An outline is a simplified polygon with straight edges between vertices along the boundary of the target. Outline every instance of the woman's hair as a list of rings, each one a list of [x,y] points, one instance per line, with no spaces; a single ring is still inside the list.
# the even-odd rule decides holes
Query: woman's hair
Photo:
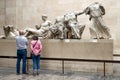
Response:
[[[35,35],[31,38],[34,40],[38,40],[38,36]]]

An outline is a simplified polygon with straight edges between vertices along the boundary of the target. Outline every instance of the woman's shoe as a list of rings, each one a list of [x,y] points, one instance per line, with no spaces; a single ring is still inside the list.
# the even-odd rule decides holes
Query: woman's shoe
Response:
[[[37,75],[34,71],[33,74],[33,76],[36,76]]]

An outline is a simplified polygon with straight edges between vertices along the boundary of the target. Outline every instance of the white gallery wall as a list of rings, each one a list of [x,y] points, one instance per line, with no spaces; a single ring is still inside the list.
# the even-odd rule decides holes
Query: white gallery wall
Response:
[[[48,15],[48,19],[52,21],[53,24],[54,22],[54,21],[57,16],[61,16],[69,12],[75,11],[80,12],[81,12],[89,5],[94,2],[99,2],[105,7],[106,11],[106,15],[103,16],[104,22],[105,20],[106,25],[110,30],[112,37],[112,38],[114,41],[114,53],[120,53],[120,10],[120,0],[0,0],[0,34],[4,34],[3,31],[3,25],[13,25],[17,28],[19,29],[23,29],[27,27],[29,27],[34,28],[34,27],[36,24],[39,25],[42,23],[41,16],[42,14],[46,14]],[[85,24],[86,26],[85,30],[82,37],[84,39],[90,39],[90,35],[89,30],[90,25],[89,16],[88,16],[84,14],[78,17],[78,21],[82,24]]]

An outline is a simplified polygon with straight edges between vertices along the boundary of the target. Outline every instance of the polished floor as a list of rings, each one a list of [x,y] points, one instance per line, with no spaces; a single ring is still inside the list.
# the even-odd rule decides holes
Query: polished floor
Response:
[[[33,76],[32,74],[32,70],[30,71],[28,75],[21,75],[23,74],[19,75],[16,75],[15,70],[15,68],[6,68],[0,67],[0,80],[120,80],[120,76],[118,77],[117,75],[116,77],[111,75],[108,75],[104,77],[102,74],[94,73],[87,73],[83,72],[85,73],[81,72],[67,72],[64,74],[61,73],[61,71],[54,71],[50,70],[52,71],[48,70],[41,70],[40,75],[38,76]]]

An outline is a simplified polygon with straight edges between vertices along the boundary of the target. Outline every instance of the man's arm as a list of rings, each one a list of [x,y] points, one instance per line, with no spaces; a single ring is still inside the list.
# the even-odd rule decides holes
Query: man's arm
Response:
[[[25,36],[26,45],[28,45],[28,40]]]

